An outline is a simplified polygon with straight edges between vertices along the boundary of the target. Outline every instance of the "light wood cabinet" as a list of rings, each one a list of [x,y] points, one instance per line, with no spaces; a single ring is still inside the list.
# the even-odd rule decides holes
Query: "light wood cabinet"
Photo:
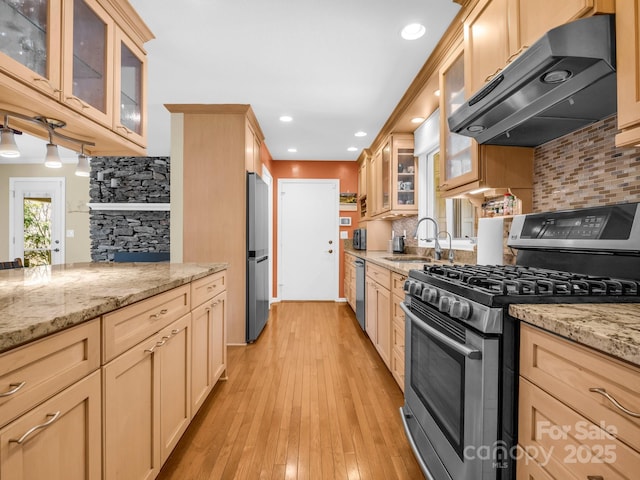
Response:
[[[371,218],[382,215],[385,217],[403,214],[417,213],[417,172],[418,162],[414,155],[413,134],[392,134],[375,153],[369,166],[371,170],[371,176],[366,192],[372,192],[370,198],[373,202],[366,202],[374,207],[371,213]]]
[[[0,400],[0,426],[4,425],[48,398],[99,368],[100,364],[100,321],[96,319],[77,326],[0,355],[0,383],[2,390]],[[50,372],[57,372],[53,376]]]
[[[617,80],[618,128],[620,132],[616,135],[615,142],[617,147],[640,145],[640,6],[637,1],[619,0],[616,3],[616,28]]]
[[[234,345],[246,343],[246,222],[247,206],[246,202],[247,178],[247,123],[262,142],[264,138],[250,105],[172,105],[164,105],[172,113],[172,144],[181,146],[180,150],[172,152],[172,206],[179,205],[177,214],[171,216],[171,232],[181,232],[179,240],[172,238],[171,258],[186,262],[225,262],[229,264],[226,277],[227,287],[227,340]],[[207,205],[207,215],[202,215],[202,205]],[[181,175],[175,174],[180,169]]]
[[[0,478],[15,480],[33,480],[40,479],[63,480],[100,480],[102,471],[101,448],[101,412],[100,371],[94,372],[23,415],[13,422],[0,430]]]
[[[367,220],[370,216],[368,190],[369,174],[368,170],[370,162],[371,154],[368,149],[364,149],[361,154],[358,160],[359,167],[358,170],[358,208],[360,213],[359,215],[361,220]]]
[[[155,477],[164,462],[187,427],[191,419],[191,314],[184,316],[121,355],[103,367],[104,388],[105,444],[104,448],[105,468],[105,478],[151,479]]]
[[[356,257],[353,255],[345,253],[344,260],[344,294],[347,302],[355,312],[356,308],[356,269],[354,264]]]
[[[226,368],[226,306],[227,294],[225,288],[226,271],[219,274],[210,276],[193,283],[192,288],[192,297],[196,306],[192,312],[192,327],[191,394],[191,412],[193,418],[206,399],[216,383],[222,376]],[[204,298],[194,291],[204,294],[208,291],[208,295]]]
[[[390,366],[391,372],[396,380],[402,391],[404,391],[405,359],[405,316],[403,311],[401,310],[400,305],[404,299],[404,283],[408,277],[392,271],[391,276],[392,306],[391,321],[391,361]]]
[[[17,21],[25,35],[15,42],[3,43],[0,56],[0,108],[32,117],[37,115],[58,120],[67,125],[58,132],[96,145],[86,147],[87,153],[94,155],[144,155],[146,142],[146,54],[141,46],[154,36],[127,1],[121,0],[52,0],[38,4],[2,2],[0,23]],[[46,139],[47,133],[39,126],[19,119],[12,121],[18,129]],[[79,151],[79,144],[55,136],[55,143]],[[18,55],[19,49],[28,50],[28,55]]]
[[[250,123],[247,121],[246,126],[245,142],[246,146],[246,171],[258,173],[258,175],[262,175],[262,167],[260,151],[262,140],[255,132]]]
[[[382,267],[366,262],[366,274],[367,278],[366,285],[366,331],[385,364],[389,367],[391,355],[391,297],[389,288],[390,286],[390,271]]]
[[[29,480],[43,478],[62,479],[100,479],[102,470],[101,447],[101,398],[99,365],[100,361],[100,323],[96,319],[10,351],[0,355],[0,383],[6,386],[0,399],[0,479]]]
[[[465,87],[467,99],[472,96],[505,67],[551,29],[576,19],[598,13],[613,13],[614,9],[612,0],[570,0],[559,2],[552,0],[481,0],[474,8],[464,22],[465,76]]]
[[[551,478],[561,479],[606,478],[633,478],[640,467],[640,420],[615,405],[611,398],[632,412],[640,413],[640,386],[637,381],[640,369],[539,329],[523,324],[521,330],[519,409],[519,445],[538,462],[537,466]],[[528,468],[518,466],[518,479],[528,478]]]

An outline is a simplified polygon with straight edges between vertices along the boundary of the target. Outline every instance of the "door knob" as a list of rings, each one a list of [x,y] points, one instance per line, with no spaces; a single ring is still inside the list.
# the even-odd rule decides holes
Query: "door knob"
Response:
[[[333,242],[334,241],[330,240],[327,242],[331,245]]]
[[[331,253],[329,254],[333,253],[333,251],[331,248],[329,251],[328,249],[328,253]]]
[[[55,252],[59,252],[61,250],[57,248],[56,248],[52,250]]]

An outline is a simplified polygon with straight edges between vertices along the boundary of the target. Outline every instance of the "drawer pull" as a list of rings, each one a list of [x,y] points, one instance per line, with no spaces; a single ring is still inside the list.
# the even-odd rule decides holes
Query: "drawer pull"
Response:
[[[163,346],[170,337],[161,337],[164,338],[149,349],[148,349],[143,350],[147,353],[153,353],[156,348]]]
[[[207,291],[210,291],[216,288],[217,286],[217,284],[213,284],[212,286],[208,286],[207,289]]]
[[[51,418],[47,421],[41,424],[35,426],[30,429],[26,432],[18,439],[9,439],[9,443],[14,443],[21,444],[25,442],[30,435],[34,432],[39,429],[45,428],[49,426],[57,420],[60,415],[60,411],[52,414],[47,414],[46,416]]]
[[[150,318],[155,319],[159,318],[160,316],[164,315],[169,312],[168,311],[167,309],[163,309],[158,313],[150,315]]]
[[[604,480],[604,477],[600,475],[588,475],[587,478],[587,480]]]
[[[14,388],[6,392],[0,393],[0,397],[7,397],[12,395],[18,392],[26,383],[27,382],[23,382],[19,383],[11,383],[9,386]]]
[[[640,418],[640,414],[627,409],[623,406],[612,396],[603,388],[590,388],[589,391],[592,392],[597,393],[603,396],[609,400],[616,407],[623,412],[628,415],[636,418]]]
[[[180,331],[180,329],[173,329],[171,332],[172,335],[177,335]]]

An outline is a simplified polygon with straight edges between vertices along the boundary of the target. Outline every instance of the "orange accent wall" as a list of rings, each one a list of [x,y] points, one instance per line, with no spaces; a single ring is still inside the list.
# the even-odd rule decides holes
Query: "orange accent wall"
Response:
[[[278,208],[277,183],[278,179],[289,179],[293,178],[310,179],[339,179],[341,192],[357,192],[358,180],[358,166],[356,162],[350,161],[319,161],[273,160],[264,142],[261,151],[261,160],[270,172],[274,181],[273,195],[274,223],[272,243],[274,247],[273,262],[273,296],[277,296],[277,273],[278,245],[277,228],[278,220],[277,216]],[[343,242],[340,238],[338,242],[340,255],[339,268],[339,297],[344,298],[344,273],[343,269],[344,259]],[[348,227],[340,227],[340,231],[348,231],[349,240],[353,238],[353,229],[356,228],[358,222],[357,211],[340,211],[340,217],[350,217],[352,225]]]

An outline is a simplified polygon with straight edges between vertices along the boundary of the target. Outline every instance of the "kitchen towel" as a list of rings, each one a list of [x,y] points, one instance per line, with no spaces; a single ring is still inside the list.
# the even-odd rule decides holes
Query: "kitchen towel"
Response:
[[[482,265],[503,265],[503,218],[497,217],[495,218],[480,218],[478,224],[477,247],[477,264]]]

